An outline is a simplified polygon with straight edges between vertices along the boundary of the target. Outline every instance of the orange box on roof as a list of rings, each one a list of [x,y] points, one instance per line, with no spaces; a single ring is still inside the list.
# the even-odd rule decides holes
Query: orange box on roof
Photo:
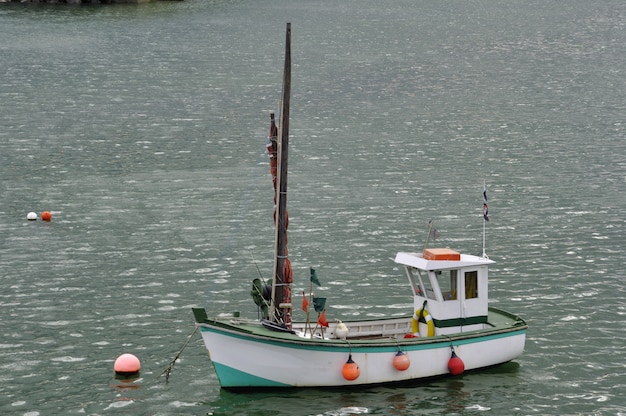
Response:
[[[439,260],[460,261],[460,253],[450,249],[446,248],[430,248],[428,249],[424,249],[423,255],[424,259],[429,260]]]

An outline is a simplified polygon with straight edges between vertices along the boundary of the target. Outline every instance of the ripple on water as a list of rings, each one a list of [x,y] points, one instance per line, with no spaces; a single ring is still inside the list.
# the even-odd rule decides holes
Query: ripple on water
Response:
[[[83,357],[61,356],[63,357],[54,357],[50,358],[51,361],[56,362],[72,363],[85,361],[88,358],[84,357]]]
[[[117,409],[124,408],[126,407],[134,404],[134,400],[120,400],[112,403],[103,410]]]
[[[325,412],[323,415],[332,416],[347,416],[354,415],[365,414],[369,413],[369,409],[366,407],[351,406],[347,407],[342,407],[338,409]]]

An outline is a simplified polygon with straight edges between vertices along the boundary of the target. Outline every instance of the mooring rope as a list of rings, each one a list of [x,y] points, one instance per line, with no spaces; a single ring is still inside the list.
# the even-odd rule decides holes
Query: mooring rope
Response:
[[[167,384],[170,374],[176,362],[179,358],[181,354],[197,331],[199,327],[197,325],[194,330],[190,336],[188,338],[180,350],[177,354],[164,371],[160,374],[158,378],[159,378],[165,374],[165,379]]]

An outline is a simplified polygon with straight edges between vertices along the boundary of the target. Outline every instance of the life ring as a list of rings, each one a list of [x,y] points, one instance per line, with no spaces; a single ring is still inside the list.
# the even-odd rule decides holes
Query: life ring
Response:
[[[412,332],[415,334],[419,334],[419,320],[421,315],[425,321],[428,328],[427,335],[425,336],[435,336],[435,329],[434,322],[431,316],[426,309],[417,309],[412,319]],[[422,336],[422,334],[419,335]]]

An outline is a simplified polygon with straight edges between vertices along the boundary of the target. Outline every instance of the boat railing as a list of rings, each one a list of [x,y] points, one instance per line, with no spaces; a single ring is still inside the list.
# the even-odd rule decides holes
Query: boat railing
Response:
[[[344,322],[348,329],[347,339],[364,339],[387,338],[402,338],[406,334],[411,332],[411,318],[400,318],[392,320],[366,321],[360,321]],[[334,332],[336,324],[332,324],[329,329],[329,336],[332,338],[337,338]]]

